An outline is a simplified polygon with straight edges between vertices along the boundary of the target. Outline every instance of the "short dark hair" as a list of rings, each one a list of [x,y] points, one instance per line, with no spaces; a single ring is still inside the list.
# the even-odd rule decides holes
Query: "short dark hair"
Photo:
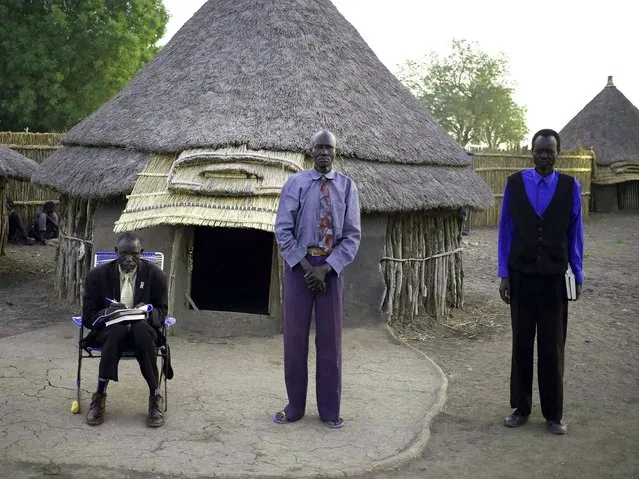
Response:
[[[14,202],[11,196],[6,196],[6,202],[8,206],[8,207],[13,208],[14,206]]]
[[[43,206],[42,210],[45,212],[49,213],[54,211],[55,209],[55,204],[51,201],[47,201]]]
[[[119,244],[124,240],[130,241],[132,242],[136,241],[141,242],[139,236],[135,233],[131,231],[126,231],[121,234],[118,238],[117,244]]]
[[[536,139],[540,136],[549,137],[547,136],[552,136],[556,139],[557,147],[557,151],[559,154],[560,148],[560,138],[559,134],[555,131],[551,129],[542,129],[535,133],[533,136],[531,144],[531,145],[534,150],[534,144]]]

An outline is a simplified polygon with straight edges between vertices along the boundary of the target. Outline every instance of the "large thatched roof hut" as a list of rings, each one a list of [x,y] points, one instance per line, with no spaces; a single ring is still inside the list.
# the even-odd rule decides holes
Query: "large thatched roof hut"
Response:
[[[458,209],[462,207],[485,208],[493,203],[492,191],[472,170],[470,158],[436,123],[380,61],[329,0],[210,0],[190,19],[147,67],[110,101],[67,133],[63,148],[46,160],[33,180],[57,188],[68,200],[68,235],[83,240],[83,248],[110,249],[115,241],[114,231],[143,230],[146,249],[166,251],[173,312],[187,322],[213,318],[238,324],[250,318],[263,325],[265,317],[279,318],[281,300],[279,276],[281,265],[272,234],[280,189],[289,174],[311,166],[308,149],[313,132],[326,127],[335,133],[338,143],[337,168],[358,182],[363,210],[363,240],[357,260],[346,272],[348,310],[357,310],[360,317],[379,313],[380,306],[395,319],[425,312],[439,316],[463,301]],[[77,252],[71,241],[60,243],[71,259]],[[64,290],[78,289],[78,279]]]
[[[639,110],[613,84],[612,76],[609,75],[607,84],[560,132],[563,150],[572,150],[580,147],[594,150],[596,161],[592,180],[593,210],[599,212],[609,212],[619,209],[639,209]]]
[[[7,237],[8,229],[6,196],[6,187],[8,178],[28,182],[39,165],[34,161],[10,149],[0,145],[0,256],[4,256]]]

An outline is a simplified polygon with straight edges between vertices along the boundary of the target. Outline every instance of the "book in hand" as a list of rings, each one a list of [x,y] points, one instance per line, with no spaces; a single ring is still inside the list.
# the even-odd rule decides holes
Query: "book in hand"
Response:
[[[565,276],[566,289],[567,295],[567,299],[574,302],[577,298],[576,287],[576,282],[574,274],[570,268],[566,271]]]
[[[144,305],[137,308],[120,309],[98,317],[93,324],[95,326],[104,323],[106,327],[122,322],[143,320],[148,318],[148,312],[153,309],[151,305]]]

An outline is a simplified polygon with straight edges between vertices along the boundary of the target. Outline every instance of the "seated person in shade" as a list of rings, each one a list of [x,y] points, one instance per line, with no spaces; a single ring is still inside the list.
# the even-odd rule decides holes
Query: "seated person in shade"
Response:
[[[33,240],[30,242],[25,228],[20,217],[14,208],[14,202],[12,198],[7,196],[6,199],[8,210],[8,241],[12,243],[27,244],[31,244]]]
[[[55,210],[55,206],[53,202],[50,201],[45,203],[41,211],[35,215],[34,220],[30,234],[35,239],[38,244],[46,244],[46,240],[57,238],[59,234],[59,218]]]
[[[118,381],[118,364],[123,350],[134,350],[143,376],[149,387],[148,415],[146,422],[148,427],[158,427],[164,425],[163,410],[163,400],[159,390],[159,373],[157,363],[157,345],[167,345],[160,329],[168,310],[168,292],[166,275],[162,270],[153,264],[140,258],[142,251],[139,237],[135,233],[128,232],[121,234],[116,249],[117,259],[95,267],[89,272],[85,281],[83,300],[83,326],[92,329],[85,340],[85,345],[102,348],[97,389],[92,399],[86,420],[89,425],[100,425],[104,420],[106,397],[106,391],[109,380]],[[113,324],[107,327],[103,324],[93,326],[96,319],[103,315],[121,309],[150,305],[154,306],[147,319]],[[171,367],[167,364],[167,380],[174,376]]]

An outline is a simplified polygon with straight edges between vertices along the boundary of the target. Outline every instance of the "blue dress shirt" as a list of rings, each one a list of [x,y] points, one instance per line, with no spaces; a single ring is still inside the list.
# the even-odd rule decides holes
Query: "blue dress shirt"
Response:
[[[308,247],[317,247],[319,243],[320,181],[323,175],[329,180],[329,192],[331,203],[334,249],[327,257],[326,261],[339,275],[343,268],[352,262],[359,248],[361,236],[360,208],[357,188],[351,178],[333,170],[324,175],[315,169],[311,169],[292,175],[282,188],[275,226],[275,236],[282,255],[289,267],[294,267],[306,256]]]
[[[584,240],[581,201],[581,189],[579,183],[575,178],[571,217],[568,234],[569,262],[575,277],[576,283],[580,284],[584,282],[583,263]],[[545,177],[538,173],[532,168],[521,171],[527,196],[537,215],[541,217],[555,194],[559,176],[556,171]],[[509,277],[508,266],[508,259],[514,235],[514,224],[506,206],[509,201],[509,192],[507,183],[503,196],[498,238],[498,276],[504,278]]]

